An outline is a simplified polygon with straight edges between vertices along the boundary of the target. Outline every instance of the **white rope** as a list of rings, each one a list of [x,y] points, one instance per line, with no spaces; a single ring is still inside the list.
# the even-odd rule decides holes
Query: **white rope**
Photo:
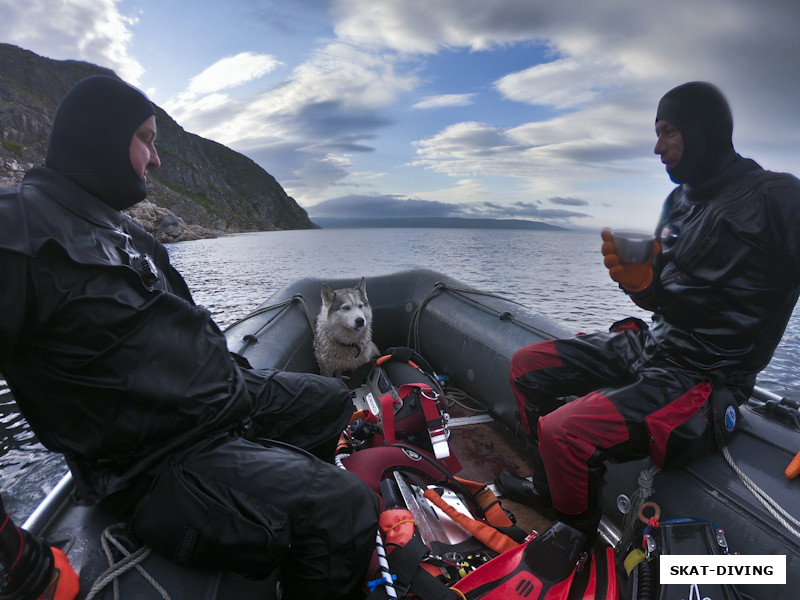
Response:
[[[452,403],[472,412],[478,414],[489,413],[489,408],[485,406],[479,401],[462,390],[448,385],[445,390],[445,396],[448,404]]]
[[[641,507],[645,502],[654,492],[654,477],[660,471],[659,467],[653,465],[652,460],[647,458],[638,476],[638,489],[633,493],[629,499],[629,507],[623,518],[620,539],[621,539],[620,548],[626,549],[630,546],[635,547],[639,547],[639,540],[633,539],[639,522],[638,514]]]
[[[376,532],[376,543],[377,557],[381,578],[384,582],[384,585],[387,597],[392,598],[397,598],[397,593],[395,589],[392,576],[388,562],[380,531]]]
[[[638,478],[638,483],[642,498],[645,499],[649,497],[654,491],[654,478],[660,469],[656,465],[652,465],[648,468],[642,469]]]
[[[139,572],[142,576],[161,596],[165,600],[170,600],[169,593],[139,564],[151,554],[151,549],[146,546],[141,547],[132,553],[113,536],[112,530],[124,528],[124,524],[118,523],[105,528],[101,538],[101,545],[105,553],[110,566],[105,572],[101,574],[92,586],[85,600],[91,600],[110,583],[113,583],[113,595],[115,600],[120,600],[119,584],[118,580],[121,575],[134,568]],[[115,563],[113,551],[108,544],[113,544],[124,557]]]
[[[789,524],[791,523],[800,528],[800,522],[786,511],[773,499],[744,473],[735,463],[727,447],[725,445],[722,449],[723,455],[728,463],[738,476],[747,489],[751,491],[758,501],[791,533],[800,539],[800,532]]]

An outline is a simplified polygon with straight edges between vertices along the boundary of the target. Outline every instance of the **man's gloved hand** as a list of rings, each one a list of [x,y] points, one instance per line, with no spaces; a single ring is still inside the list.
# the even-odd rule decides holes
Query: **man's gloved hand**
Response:
[[[643,263],[631,263],[625,264],[621,263],[613,239],[611,230],[605,229],[600,233],[603,240],[601,251],[604,257],[604,264],[609,270],[609,276],[626,290],[630,292],[639,292],[647,288],[653,280],[652,260],[661,252],[661,245],[657,240],[654,244],[652,254],[649,260]]]

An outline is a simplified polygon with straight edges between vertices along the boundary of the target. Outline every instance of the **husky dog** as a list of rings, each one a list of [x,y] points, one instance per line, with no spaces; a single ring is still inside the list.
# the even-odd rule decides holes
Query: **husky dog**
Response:
[[[367,298],[365,278],[362,278],[356,287],[333,290],[323,282],[321,290],[322,305],[317,318],[314,342],[314,354],[320,368],[320,373],[325,376],[339,377],[343,374],[352,372],[362,365],[379,356],[379,350],[372,340],[372,312]]]

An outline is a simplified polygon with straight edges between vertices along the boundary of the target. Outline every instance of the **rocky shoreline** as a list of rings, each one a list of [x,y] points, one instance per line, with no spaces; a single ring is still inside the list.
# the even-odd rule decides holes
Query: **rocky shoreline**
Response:
[[[187,224],[183,219],[167,209],[159,206],[147,199],[122,212],[127,214],[159,241],[163,243],[169,243],[211,238],[215,238],[227,232],[211,230],[196,224]],[[22,181],[25,172],[36,165],[30,164],[22,164],[14,160],[0,160],[0,173],[5,173],[0,178],[0,191],[17,185]]]
[[[181,242],[201,239],[214,238],[226,232],[210,230],[198,225],[185,223],[183,219],[166,209],[158,206],[149,201],[145,200],[124,211],[146,230],[163,243]]]

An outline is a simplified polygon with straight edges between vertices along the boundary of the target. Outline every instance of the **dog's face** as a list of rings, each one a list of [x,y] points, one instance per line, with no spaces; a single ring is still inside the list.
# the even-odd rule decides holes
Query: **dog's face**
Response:
[[[336,321],[341,325],[356,331],[361,331],[368,327],[371,317],[371,310],[366,291],[365,278],[362,278],[357,287],[334,290],[322,283],[322,300],[323,304],[321,313],[329,322]]]

